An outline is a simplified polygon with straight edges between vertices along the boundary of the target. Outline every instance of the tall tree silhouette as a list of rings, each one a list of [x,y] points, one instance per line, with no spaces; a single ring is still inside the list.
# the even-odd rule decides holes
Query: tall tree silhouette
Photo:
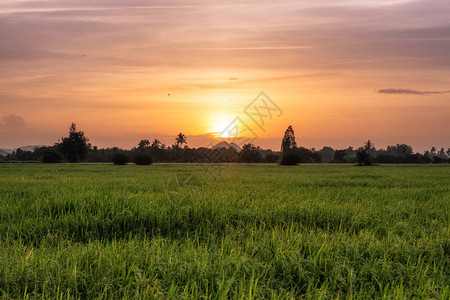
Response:
[[[187,144],[186,137],[183,133],[180,132],[175,139],[176,143],[175,144],[177,148],[183,147],[182,146],[183,144]]]
[[[370,152],[376,151],[375,150],[375,146],[373,142],[370,139],[364,143],[364,149]]]
[[[371,140],[368,140],[368,141],[364,143],[364,146],[359,148],[356,154],[356,160],[358,164],[359,165],[363,166],[368,166],[372,165],[373,157],[372,158],[372,153],[376,151],[374,144]]]
[[[151,145],[151,147],[155,149],[158,149],[162,148],[162,144],[161,143],[158,139],[154,139]]]
[[[84,159],[89,150],[91,146],[88,142],[90,141],[85,135],[83,131],[77,131],[76,124],[72,123],[69,130],[69,136],[62,139],[61,143],[58,146],[60,152],[65,155],[66,158],[71,162],[75,162],[81,159]]]
[[[160,156],[160,153],[163,151],[164,147],[164,146],[159,140],[155,138],[152,143],[150,147],[151,147],[151,151],[153,155],[156,160],[157,162]]]
[[[284,152],[297,147],[297,144],[296,144],[294,132],[292,126],[289,126],[285,132],[282,142],[281,147],[281,151]]]

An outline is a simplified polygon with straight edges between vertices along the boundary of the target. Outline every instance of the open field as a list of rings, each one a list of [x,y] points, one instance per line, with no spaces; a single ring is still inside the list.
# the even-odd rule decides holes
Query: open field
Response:
[[[199,165],[159,164],[149,166],[93,164],[68,164],[54,165],[32,164],[0,164],[0,292],[3,297],[84,298],[196,298],[231,299],[309,297],[342,298],[397,297],[450,299],[450,167],[442,165],[387,165],[371,167],[358,167],[350,165],[303,165],[295,167],[238,164],[229,166],[215,182]]]

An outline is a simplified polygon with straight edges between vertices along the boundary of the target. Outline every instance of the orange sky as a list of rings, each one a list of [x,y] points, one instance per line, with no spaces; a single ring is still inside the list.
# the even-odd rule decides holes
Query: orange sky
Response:
[[[189,1],[123,1],[119,0],[79,1],[58,0],[40,1],[23,1],[13,0],[0,3],[0,149],[32,144],[52,144],[68,131],[71,121],[88,134],[92,144],[102,147],[115,146],[130,148],[140,140],[158,138],[171,145],[175,135],[181,131],[186,134],[191,147],[205,146],[210,142],[211,134],[238,116],[243,116],[243,110],[262,90],[284,111],[281,117],[270,120],[255,142],[265,148],[279,149],[281,138],[288,125],[293,125],[299,145],[318,148],[329,146],[336,148],[360,145],[370,137],[378,148],[389,144],[408,143],[418,152],[430,147],[450,147],[449,139],[450,91],[450,6],[446,0],[408,1],[331,1],[260,1],[250,4],[243,1],[214,2],[205,0]]]

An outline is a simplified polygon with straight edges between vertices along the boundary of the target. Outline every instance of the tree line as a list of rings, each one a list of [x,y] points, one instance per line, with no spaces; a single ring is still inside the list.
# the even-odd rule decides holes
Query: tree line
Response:
[[[281,148],[282,155],[280,164],[285,165],[295,165],[302,162],[315,163],[356,163],[362,166],[369,166],[375,163],[393,163],[400,164],[404,163],[417,164],[424,164],[433,163],[438,164],[450,162],[450,147],[446,151],[443,147],[438,152],[435,146],[428,150],[423,153],[414,153],[411,146],[404,144],[389,145],[386,149],[376,149],[374,144],[371,140],[367,140],[363,145],[356,149],[351,146],[345,149],[336,150],[330,147],[324,147],[320,150],[312,149],[310,150],[303,147],[298,147],[295,138],[294,132],[291,126],[289,126],[283,138]]]
[[[69,162],[113,162],[117,164],[125,164],[129,162],[146,165],[156,162],[216,163],[279,163],[283,165],[295,165],[299,163],[356,163],[360,165],[371,165],[375,163],[449,163],[450,157],[450,148],[446,150],[433,147],[423,153],[414,153],[411,146],[404,144],[391,145],[384,149],[376,149],[372,141],[368,140],[359,148],[334,149],[330,147],[324,147],[320,150],[308,149],[297,144],[292,126],[288,126],[281,143],[281,151],[273,151],[269,149],[264,149],[252,144],[245,144],[240,151],[232,147],[212,149],[203,147],[195,148],[189,148],[187,144],[187,138],[183,133],[179,133],[174,139],[174,144],[167,146],[157,139],[152,140],[144,139],[138,142],[136,146],[129,150],[116,147],[108,148],[99,148],[90,144],[88,139],[84,132],[77,129],[76,124],[72,123],[69,129],[68,136],[63,138],[52,146],[44,147],[36,147],[32,152],[19,149],[5,156],[0,156],[0,162],[23,161],[40,161],[48,163]]]

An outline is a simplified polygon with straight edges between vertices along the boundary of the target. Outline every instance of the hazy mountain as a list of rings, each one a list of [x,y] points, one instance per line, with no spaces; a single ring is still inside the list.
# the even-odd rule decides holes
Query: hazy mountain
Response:
[[[29,151],[33,152],[36,147],[46,147],[46,145],[28,145],[19,147],[21,150],[25,151]],[[1,148],[0,149],[0,155],[6,156],[4,155],[9,154],[18,149],[18,148],[11,149]]]
[[[10,153],[14,151],[13,149],[0,148],[0,152],[3,153],[9,154]],[[3,155],[2,153],[1,155]]]
[[[223,141],[219,143],[212,147],[212,149],[227,148],[227,149],[232,148],[239,152],[241,151],[241,147],[235,143],[234,142],[230,143],[226,142],[227,141]]]
[[[20,147],[21,150],[28,151],[34,151],[35,148],[44,147],[49,147],[46,145],[26,145],[28,146],[24,146]]]

